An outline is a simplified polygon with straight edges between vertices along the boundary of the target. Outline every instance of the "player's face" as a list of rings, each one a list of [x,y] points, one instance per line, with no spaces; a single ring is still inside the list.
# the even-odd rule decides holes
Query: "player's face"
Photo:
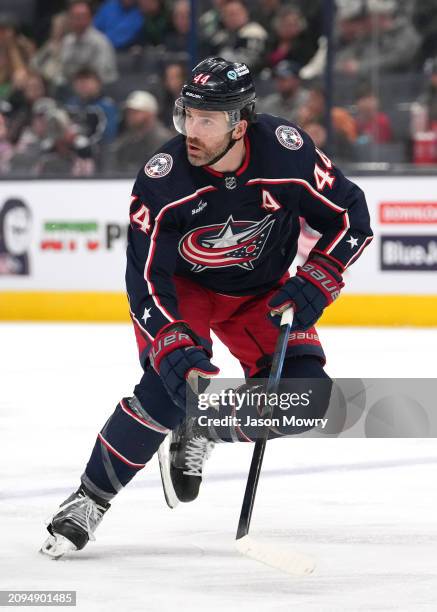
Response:
[[[201,166],[206,165],[224,151],[228,145],[230,137],[229,123],[225,112],[219,111],[202,111],[197,109],[185,108],[185,126],[187,155],[191,164],[195,166]]]

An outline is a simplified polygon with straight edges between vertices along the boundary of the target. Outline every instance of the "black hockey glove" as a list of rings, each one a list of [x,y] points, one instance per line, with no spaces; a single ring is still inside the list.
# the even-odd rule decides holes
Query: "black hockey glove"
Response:
[[[219,373],[219,369],[211,363],[207,354],[197,341],[196,336],[184,321],[180,321],[165,327],[155,338],[149,357],[152,366],[160,376],[164,386],[173,401],[179,407],[185,410],[186,400],[186,386],[188,378],[199,376],[205,378],[213,377]]]
[[[291,329],[306,330],[316,323],[322,314],[325,307],[336,299],[344,285],[341,274],[335,267],[325,260],[320,258],[315,258],[307,261],[302,267],[298,266],[296,275],[289,279],[285,283],[271,299],[268,304],[271,310],[270,314],[275,325],[280,326],[280,316],[285,309],[291,306],[294,308],[294,317]]]

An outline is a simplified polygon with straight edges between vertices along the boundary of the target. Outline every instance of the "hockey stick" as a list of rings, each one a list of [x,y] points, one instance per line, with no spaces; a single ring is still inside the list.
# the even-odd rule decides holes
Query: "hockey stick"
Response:
[[[296,576],[302,576],[310,573],[314,570],[315,564],[313,559],[307,555],[292,551],[279,551],[270,545],[263,544],[252,539],[248,535],[257,488],[267,441],[270,429],[266,426],[260,437],[256,440],[250,467],[236,535],[236,547],[239,552],[251,558]],[[289,334],[293,319],[293,311],[290,307],[282,314],[280,330],[276,345],[266,391],[267,395],[277,391],[280,381],[288,340]],[[265,403],[261,411],[261,418],[270,418],[273,409]]]

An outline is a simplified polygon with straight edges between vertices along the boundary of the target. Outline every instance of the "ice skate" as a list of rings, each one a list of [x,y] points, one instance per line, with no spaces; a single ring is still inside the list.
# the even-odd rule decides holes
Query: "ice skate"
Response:
[[[178,502],[190,502],[197,498],[201,482],[204,463],[209,458],[214,447],[214,442],[203,435],[193,430],[194,419],[183,423],[169,434],[160,447],[158,455],[165,498],[169,507],[174,508]]]
[[[65,500],[50,520],[47,526],[50,535],[42,546],[40,552],[56,559],[71,551],[81,550],[91,540],[95,540],[94,533],[101,521],[110,504],[102,500],[97,501],[89,496],[85,489],[82,485],[78,490]]]

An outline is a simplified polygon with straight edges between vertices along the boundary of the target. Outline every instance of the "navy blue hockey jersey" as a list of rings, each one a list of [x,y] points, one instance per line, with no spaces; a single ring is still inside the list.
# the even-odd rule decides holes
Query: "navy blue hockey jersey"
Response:
[[[206,167],[193,167],[187,159],[184,136],[177,136],[152,157],[138,175],[132,191],[128,240],[126,281],[131,313],[139,345],[146,348],[163,326],[180,319],[173,281],[173,275],[186,277],[218,293],[238,296],[258,294],[268,291],[285,273],[295,257],[300,229],[299,217],[304,217],[310,226],[322,234],[313,251],[333,260],[342,271],[358,258],[372,238],[368,211],[363,191],[340,172],[322,152],[315,148],[309,136],[288,121],[268,115],[258,115],[258,122],[250,126],[245,137],[246,157],[237,172],[223,174]]]

